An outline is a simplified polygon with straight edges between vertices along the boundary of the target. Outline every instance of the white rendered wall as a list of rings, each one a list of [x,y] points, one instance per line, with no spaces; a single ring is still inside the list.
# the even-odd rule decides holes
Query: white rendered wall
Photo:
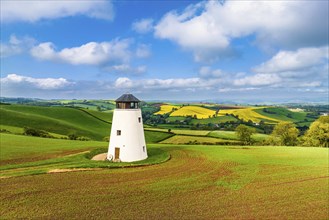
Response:
[[[143,160],[147,158],[147,152],[144,134],[143,124],[142,120],[141,109],[115,109],[113,115],[111,132],[110,139],[109,148],[107,158],[110,159],[111,154],[114,160],[115,153],[115,148],[120,148],[120,154],[119,159],[123,162],[129,162]],[[117,135],[117,130],[121,130],[121,135]],[[138,121],[140,117],[140,122]]]

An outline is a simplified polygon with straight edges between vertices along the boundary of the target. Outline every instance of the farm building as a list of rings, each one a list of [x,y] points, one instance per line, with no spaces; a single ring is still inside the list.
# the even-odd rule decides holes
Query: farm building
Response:
[[[142,117],[140,106],[140,101],[136,97],[131,94],[124,94],[116,100],[116,108],[113,113],[112,127],[111,131],[109,147],[107,157],[108,160],[127,162],[137,161],[146,159],[148,157],[147,152],[144,133]]]

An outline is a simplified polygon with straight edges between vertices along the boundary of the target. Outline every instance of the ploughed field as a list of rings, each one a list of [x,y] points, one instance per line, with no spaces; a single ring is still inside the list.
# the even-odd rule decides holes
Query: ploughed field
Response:
[[[148,145],[149,157],[165,158],[167,154],[171,154],[171,159],[156,165],[122,168],[103,168],[92,163],[84,162],[84,167],[94,168],[86,171],[49,173],[34,175],[26,173],[18,177],[13,177],[25,163],[35,167],[42,165],[42,170],[73,168],[79,164],[73,161],[83,160],[75,154],[91,149],[105,142],[94,143],[75,148],[75,152],[71,155],[64,152],[72,150],[61,146],[68,146],[75,141],[67,141],[52,148],[49,158],[45,160],[35,157],[35,162],[24,162],[24,157],[30,157],[43,151],[37,149],[33,152],[24,153],[24,148],[20,148],[17,153],[22,161],[21,165],[17,160],[13,166],[1,171],[6,172],[11,169],[11,177],[4,174],[0,180],[0,198],[1,202],[0,211],[1,218],[8,219],[18,218],[75,219],[111,219],[115,218],[126,219],[230,219],[235,218],[256,219],[324,219],[328,218],[329,203],[328,149],[323,148],[289,147],[257,147],[189,145],[170,145],[162,144]],[[16,159],[9,152],[6,159]],[[60,154],[53,156],[56,149],[60,150]],[[67,158],[64,162],[60,158]],[[35,138],[36,144],[39,138]],[[67,169],[61,171],[73,171]],[[98,162],[102,164],[107,162]]]

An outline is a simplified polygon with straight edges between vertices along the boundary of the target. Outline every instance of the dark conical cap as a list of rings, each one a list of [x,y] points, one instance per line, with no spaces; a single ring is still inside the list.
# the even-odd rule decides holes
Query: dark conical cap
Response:
[[[114,101],[116,102],[140,102],[140,100],[136,98],[136,97],[131,94],[123,94],[123,95],[119,97],[119,98]]]

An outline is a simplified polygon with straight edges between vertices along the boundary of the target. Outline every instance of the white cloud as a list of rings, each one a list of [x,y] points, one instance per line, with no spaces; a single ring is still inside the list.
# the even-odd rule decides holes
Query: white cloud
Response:
[[[213,70],[208,66],[204,66],[200,68],[199,73],[200,77],[203,78],[207,78],[211,77],[212,78],[216,78],[223,77],[225,74],[222,70],[218,69]]]
[[[142,34],[152,31],[153,27],[153,21],[154,23],[153,19],[147,18],[149,19],[142,19],[133,23],[132,25],[132,29],[137,32]]]
[[[264,48],[268,44],[280,45],[287,47],[295,47],[326,44],[328,37],[328,1],[228,1],[222,3],[219,1],[211,1],[203,2],[187,7],[181,14],[174,11],[167,13],[155,27],[155,36],[162,39],[168,39],[176,43],[182,47],[193,52],[196,61],[203,61],[214,60],[224,53],[226,53],[230,46],[230,42],[234,39],[252,35],[256,35],[257,43]]]
[[[100,65],[110,61],[129,62],[132,53],[128,50],[131,43],[132,42],[128,39],[119,40],[117,39],[110,42],[103,42],[99,43],[95,42],[90,42],[79,47],[65,48],[60,51],[56,51],[53,43],[49,42],[42,43],[32,48],[30,52],[32,56],[38,59],[42,60],[61,61],[75,65],[85,64],[90,65]]]
[[[109,72],[113,72],[121,74],[141,74],[146,72],[147,68],[146,66],[141,66],[133,67],[127,64],[122,64],[120,65],[116,65],[110,66],[103,68],[103,70]]]
[[[151,54],[150,46],[145,44],[139,44],[136,50],[136,56],[139,58],[146,58],[150,56]]]
[[[261,64],[252,70],[258,73],[273,73],[293,71],[297,71],[323,64],[328,63],[329,49],[326,45],[326,47],[312,48],[301,48],[295,51],[280,51],[268,61]]]
[[[267,86],[274,85],[281,82],[282,80],[278,75],[274,74],[255,74],[257,75],[247,76],[243,78],[234,80],[233,83],[236,86]]]
[[[130,78],[125,77],[121,77],[117,79],[114,84],[115,88],[124,89],[132,88],[133,87],[133,83],[132,80],[128,79]]]
[[[24,21],[29,22],[35,22],[44,19],[53,19],[79,15],[84,15],[93,18],[103,19],[108,20],[113,20],[114,14],[112,3],[109,1],[104,0],[90,1],[82,1],[78,0],[72,1],[59,1],[55,0],[39,1],[27,1],[11,0],[9,1],[1,1],[1,8],[1,21],[6,22]]]
[[[5,86],[16,84],[14,85],[19,86],[30,86],[46,90],[52,90],[62,88],[66,86],[72,85],[73,83],[68,81],[67,79],[61,78],[36,78],[18,75],[16,74],[10,74],[6,76],[8,77],[1,78],[1,84]]]
[[[218,89],[218,92],[226,93],[231,92],[244,92],[256,90],[258,90],[261,88],[251,87],[247,87],[245,88],[222,88]]]
[[[35,42],[35,41],[33,38],[29,37],[25,37],[19,38],[15,36],[17,35],[12,34],[10,37],[9,42],[7,43],[0,43],[0,52],[1,58],[3,58],[19,54],[23,53],[23,52],[31,47],[32,47]]]
[[[217,81],[215,80],[204,80],[200,78],[180,78],[158,79],[152,79],[132,80],[128,78],[124,77],[123,78],[119,78],[115,81],[114,86],[119,89],[122,88],[131,88],[147,90],[165,90],[167,89],[179,91],[186,90],[196,89],[205,90],[213,87],[216,86]]]

